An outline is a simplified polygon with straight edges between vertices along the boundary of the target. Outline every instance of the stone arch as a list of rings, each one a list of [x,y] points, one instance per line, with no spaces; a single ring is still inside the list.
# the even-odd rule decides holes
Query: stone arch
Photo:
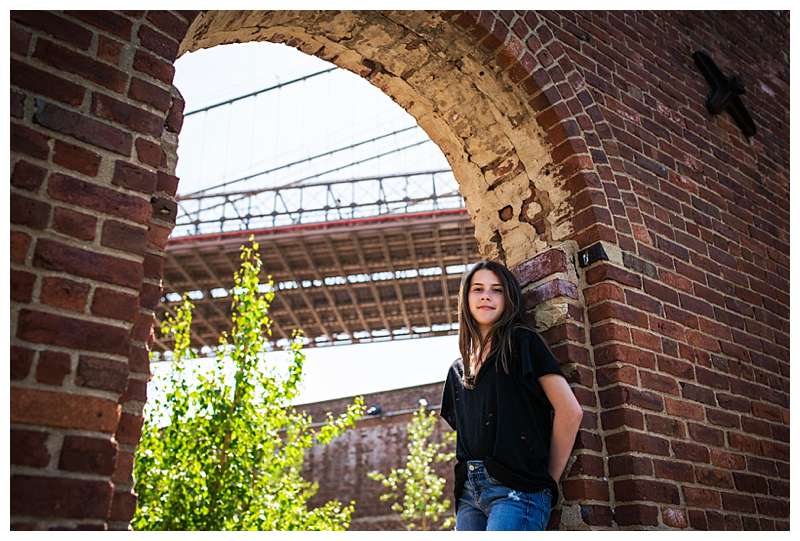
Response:
[[[126,527],[136,505],[130,476],[133,451],[140,435],[153,309],[159,301],[162,255],[174,220],[175,160],[183,103],[172,85],[173,61],[179,52],[248,40],[283,42],[361,75],[410,112],[447,156],[462,189],[483,257],[501,259],[521,278],[528,304],[559,357],[570,360],[569,375],[579,397],[589,410],[598,407],[575,255],[578,250],[600,240],[616,241],[593,156],[591,99],[570,76],[573,68],[546,21],[531,13],[510,16],[484,12],[159,12],[35,15],[16,14],[17,91],[12,92],[12,156],[17,189],[33,191],[36,197],[17,196],[24,209],[12,234],[12,258],[20,267],[16,280],[31,286],[17,295],[12,311],[13,363],[19,370],[12,389],[12,420],[19,428],[14,445],[34,449],[42,456],[12,472],[12,518],[17,526]],[[50,302],[42,296],[43,280],[62,280],[66,298]],[[32,79],[46,67],[59,73],[54,87],[46,89]],[[88,516],[64,508],[77,498],[88,498],[95,504]],[[600,440],[583,430],[578,449],[602,452]],[[52,24],[54,20],[75,27],[78,36],[66,37]],[[51,503],[36,505],[36,493],[45,487],[54,494]],[[94,222],[78,211],[81,205],[99,214]],[[74,73],[65,73],[53,57],[75,66]],[[93,461],[74,458],[86,447]],[[77,471],[91,474],[90,482],[69,473]],[[79,248],[79,239],[93,243],[89,249]],[[598,425],[596,413],[588,422],[589,429]],[[583,519],[573,516],[570,526],[580,526]],[[89,436],[72,435],[73,430],[88,430]]]

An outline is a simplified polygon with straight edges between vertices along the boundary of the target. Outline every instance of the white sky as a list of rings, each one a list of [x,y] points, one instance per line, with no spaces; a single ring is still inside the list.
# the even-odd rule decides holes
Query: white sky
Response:
[[[383,93],[359,77],[342,69],[323,75],[226,106],[188,116],[180,133],[177,173],[180,178],[180,193],[192,192],[310,156],[417,124],[415,120]],[[304,403],[441,381],[457,354],[457,336],[448,336],[307,349],[303,389],[295,403]],[[175,86],[182,92],[188,112],[332,67],[329,63],[286,46],[269,43],[250,43],[214,47],[181,56],[176,63]],[[419,127],[400,135],[313,163],[298,166],[234,185],[235,189],[275,186],[414,142],[429,141],[412,149],[323,176],[320,180],[355,178],[365,176],[450,168],[442,154]],[[268,354],[268,360],[282,366],[288,354],[279,352]],[[159,362],[153,372],[163,371],[168,366]],[[210,363],[198,361],[199,368]]]

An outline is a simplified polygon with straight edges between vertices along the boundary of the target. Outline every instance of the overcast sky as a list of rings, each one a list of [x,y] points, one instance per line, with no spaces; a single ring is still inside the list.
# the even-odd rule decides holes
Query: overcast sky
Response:
[[[416,126],[416,121],[382,92],[359,77],[344,70],[337,70],[221,107],[187,116],[179,138],[177,174],[180,178],[180,193],[190,193],[400,129]],[[305,382],[296,404],[443,381],[449,366],[458,355],[456,336],[306,349]],[[220,46],[187,54],[176,61],[175,85],[186,100],[186,113],[327,69],[333,65],[283,45],[268,43],[252,43]],[[417,142],[425,142],[413,148],[319,177],[325,180],[450,168],[441,152],[418,127],[353,150],[237,183],[228,189],[276,186]],[[286,353],[270,354],[270,361],[282,366]],[[167,365],[158,364],[155,371],[163,370]]]

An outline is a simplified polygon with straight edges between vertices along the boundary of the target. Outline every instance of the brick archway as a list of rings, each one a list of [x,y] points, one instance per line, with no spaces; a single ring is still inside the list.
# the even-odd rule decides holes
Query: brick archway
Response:
[[[12,527],[126,528],[136,504],[132,491],[132,456],[141,428],[141,409],[146,398],[147,352],[179,179],[173,176],[183,105],[171,83],[178,51],[246,40],[282,41],[361,75],[408,110],[446,154],[468,204],[482,255],[503,259],[522,279],[529,308],[546,329],[545,336],[566,365],[576,393],[588,412],[566,484],[562,527],[712,525],[720,501],[743,528],[749,516],[789,518],[779,479],[757,469],[737,478],[736,492],[722,493],[697,486],[705,483],[690,465],[703,462],[709,448],[682,442],[689,432],[716,450],[720,468],[737,468],[744,457],[768,456],[779,478],[785,461],[782,426],[788,425],[788,342],[769,348],[752,337],[765,331],[750,322],[741,338],[720,327],[738,324],[731,312],[714,312],[699,327],[683,309],[664,312],[662,303],[685,306],[676,290],[716,302],[691,282],[696,269],[676,269],[683,248],[665,239],[663,217],[690,196],[691,181],[674,174],[675,161],[702,172],[704,166],[723,169],[715,160],[682,148],[649,151],[656,138],[678,128],[668,125],[660,130],[635,98],[644,90],[670,115],[685,114],[697,123],[697,112],[670,112],[670,98],[620,53],[608,46],[577,54],[583,42],[611,40],[614,24],[577,21],[574,14],[541,16],[532,12],[11,12]],[[764,431],[763,425],[745,427],[743,416],[720,444],[721,431],[701,403],[747,409],[748,415],[771,420],[769,447],[743,434]],[[732,394],[715,394],[720,385],[721,365],[736,367],[738,380],[773,377],[779,389],[762,401],[723,380]],[[778,274],[784,262],[781,230],[755,237],[773,249],[747,242],[748,254],[768,253]],[[758,285],[781,330],[788,281],[770,290]],[[607,256],[583,271],[575,259],[577,251],[601,241]],[[719,204],[713,194],[691,197],[699,213]],[[643,411],[666,412],[667,417],[647,415],[647,429],[675,439],[646,435]],[[746,494],[760,491],[770,478],[770,497],[757,501]],[[649,22],[630,23],[630,32],[656,32]],[[774,155],[757,166],[783,174]],[[709,275],[742,278],[708,264]],[[735,38],[711,25],[723,44]],[[736,130],[724,121],[713,129],[728,134]],[[682,77],[697,86],[683,65],[675,64]],[[706,254],[690,237],[677,241]],[[713,226],[696,212],[690,218],[704,227]],[[685,23],[678,17],[661,24],[665,29]],[[608,80],[626,87],[624,99]],[[647,458],[624,462],[632,451]],[[730,266],[722,253],[710,257]]]

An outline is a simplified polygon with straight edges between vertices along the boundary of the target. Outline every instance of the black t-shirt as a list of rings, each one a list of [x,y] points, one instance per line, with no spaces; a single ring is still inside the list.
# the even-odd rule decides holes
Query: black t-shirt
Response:
[[[558,499],[558,485],[549,474],[549,463],[553,409],[537,378],[549,374],[563,375],[557,361],[537,333],[523,327],[512,330],[512,356],[509,363],[509,375],[502,370],[496,350],[487,358],[477,375],[473,389],[466,389],[462,384],[464,369],[462,359],[457,359],[450,367],[444,387],[440,415],[457,433],[455,476],[455,501],[457,505],[466,477],[466,460],[483,460],[490,475],[511,489],[530,492],[549,488],[553,496],[552,501],[554,506]]]

